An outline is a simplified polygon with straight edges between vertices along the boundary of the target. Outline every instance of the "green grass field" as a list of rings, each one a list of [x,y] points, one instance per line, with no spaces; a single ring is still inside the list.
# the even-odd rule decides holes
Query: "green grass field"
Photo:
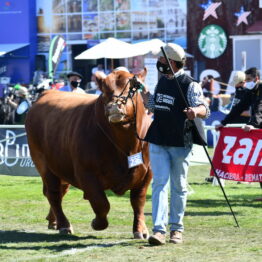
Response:
[[[184,244],[180,245],[167,244],[163,246],[150,247],[146,241],[132,240],[132,222],[133,216],[129,201],[129,193],[121,197],[108,192],[111,209],[109,215],[109,226],[107,230],[95,232],[90,225],[94,215],[88,202],[82,199],[82,191],[72,188],[64,199],[64,211],[75,229],[75,234],[71,236],[63,236],[54,231],[48,230],[45,218],[48,211],[48,202],[42,194],[42,185],[40,177],[24,177],[0,176],[0,262],[13,261],[94,261],[100,262],[136,261],[188,261],[247,262],[254,261],[259,262],[262,258],[262,202],[254,202],[255,198],[262,197],[262,192],[258,183],[248,184],[237,184],[237,182],[226,181],[225,190],[241,227],[236,229],[234,220],[227,205],[220,188],[204,181],[209,174],[209,165],[204,166],[191,166],[189,174],[189,183],[194,192],[189,195],[185,220]],[[151,217],[151,187],[148,192],[145,210],[147,224],[150,231],[152,226]]]

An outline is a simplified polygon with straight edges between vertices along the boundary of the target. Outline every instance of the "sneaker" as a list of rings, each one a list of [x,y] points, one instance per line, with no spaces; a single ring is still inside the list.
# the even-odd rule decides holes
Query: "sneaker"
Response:
[[[150,245],[162,245],[166,243],[166,239],[165,239],[166,237],[164,233],[159,232],[155,232],[154,234],[153,232],[153,235],[149,237],[148,241]]]
[[[170,241],[169,241],[170,243],[179,244],[183,242],[182,236],[182,232],[178,231],[171,231],[170,234]]]

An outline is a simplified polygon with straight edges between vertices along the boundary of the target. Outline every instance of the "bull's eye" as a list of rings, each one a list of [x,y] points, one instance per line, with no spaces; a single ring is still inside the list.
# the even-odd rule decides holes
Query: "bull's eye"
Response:
[[[119,99],[117,102],[118,105],[121,105],[122,103]]]

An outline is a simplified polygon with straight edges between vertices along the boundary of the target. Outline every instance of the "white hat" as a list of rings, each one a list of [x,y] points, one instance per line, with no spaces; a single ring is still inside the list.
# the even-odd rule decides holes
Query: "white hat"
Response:
[[[164,47],[164,49],[168,58],[173,60],[176,61],[183,62],[181,61],[185,60],[186,55],[184,49],[180,46],[176,44],[172,43],[167,43]],[[154,55],[160,56],[164,56],[161,50],[159,51],[161,52],[158,52]]]
[[[233,74],[233,78],[232,80],[229,84],[229,85],[234,87],[238,84],[245,81],[246,77],[245,73],[241,71],[236,71],[234,75]]]

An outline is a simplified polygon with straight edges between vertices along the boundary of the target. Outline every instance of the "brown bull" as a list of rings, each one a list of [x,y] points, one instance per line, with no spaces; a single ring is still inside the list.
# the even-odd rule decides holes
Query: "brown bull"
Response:
[[[25,126],[32,158],[43,180],[43,192],[50,204],[50,210],[47,217],[49,228],[57,229],[62,233],[73,233],[73,229],[62,209],[62,199],[68,190],[70,184],[82,190],[85,199],[89,200],[95,215],[91,225],[96,230],[102,230],[108,227],[107,217],[110,207],[108,200],[104,191],[109,189],[120,196],[130,189],[130,200],[134,212],[133,233],[135,238],[147,238],[148,232],[144,218],[144,207],[147,189],[152,177],[149,161],[148,144],[138,139],[137,134],[141,137],[145,135],[148,125],[148,119],[141,96],[138,90],[140,82],[135,79],[132,74],[122,71],[109,74],[106,78],[98,77],[97,79],[102,92],[100,96],[50,90],[44,93],[32,107],[28,113]],[[128,167],[128,156],[131,156],[142,151],[142,163],[134,167]],[[144,77],[141,73],[140,78]]]

